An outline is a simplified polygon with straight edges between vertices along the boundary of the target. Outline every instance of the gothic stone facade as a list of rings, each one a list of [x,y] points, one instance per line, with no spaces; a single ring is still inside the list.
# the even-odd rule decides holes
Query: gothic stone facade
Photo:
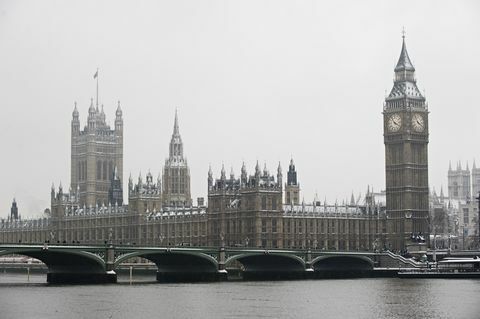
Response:
[[[108,195],[112,177],[115,169],[117,169],[119,180],[123,181],[123,124],[122,113],[119,102],[116,112],[115,127],[113,130],[106,124],[106,117],[102,106],[100,112],[98,105],[94,106],[92,99],[88,112],[87,124],[83,130],[80,129],[79,114],[76,103],[73,113],[73,118],[71,124],[71,188],[75,190],[79,187],[79,201],[81,205],[85,204],[88,207],[98,205],[108,205]]]
[[[401,53],[395,71],[394,86],[385,101],[383,112],[384,118],[384,131],[386,182],[386,200],[388,221],[388,236],[387,240],[393,249],[400,250],[406,249],[413,232],[427,237],[429,229],[428,148],[428,111],[425,99],[417,88],[415,76],[415,70],[406,50],[405,39],[403,39]]]
[[[242,246],[268,248],[293,248],[297,249],[308,248],[330,250],[372,250],[384,248],[386,236],[386,223],[385,206],[375,200],[374,194],[367,191],[365,202],[359,205],[355,202],[331,205],[315,201],[311,204],[296,204],[292,201],[283,205],[282,196],[282,171],[280,165],[277,170],[277,177],[271,176],[265,167],[262,173],[257,162],[254,175],[247,176],[246,165],[242,165],[240,178],[236,179],[232,171],[227,179],[223,166],[219,179],[214,179],[210,169],[208,176],[208,244],[217,246],[223,243],[229,246]],[[295,168],[291,166],[289,171],[296,174]]]
[[[163,197],[162,201],[165,206],[188,206],[192,205],[192,202],[190,188],[190,174],[187,161],[183,154],[183,143],[179,131],[177,111],[175,113],[174,128],[169,149],[169,156],[166,160],[163,170]]]

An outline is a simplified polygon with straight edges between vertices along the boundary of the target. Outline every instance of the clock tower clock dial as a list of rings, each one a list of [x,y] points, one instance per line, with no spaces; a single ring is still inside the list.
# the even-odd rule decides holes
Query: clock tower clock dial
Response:
[[[425,128],[425,124],[422,115],[418,113],[414,113],[412,117],[412,127],[414,131],[419,132],[423,132]]]
[[[390,132],[396,132],[400,130],[402,123],[402,119],[400,115],[395,113],[394,114],[390,116],[388,120],[387,127]]]
[[[428,238],[429,203],[428,174],[428,112],[426,100],[417,87],[415,76],[415,69],[409,57],[406,48],[404,36],[400,57],[395,68],[394,84],[390,94],[386,97],[383,110],[384,122],[385,163],[386,181],[386,198],[387,232],[384,244],[390,249],[401,250],[408,249],[416,244],[411,242],[411,235],[422,233],[422,238]]]

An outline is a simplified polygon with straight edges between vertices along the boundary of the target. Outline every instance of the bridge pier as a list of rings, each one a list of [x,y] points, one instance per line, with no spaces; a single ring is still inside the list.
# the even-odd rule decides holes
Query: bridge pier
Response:
[[[117,274],[112,271],[111,272],[101,273],[59,273],[51,272],[47,273],[47,283],[52,284],[94,284],[117,283]]]

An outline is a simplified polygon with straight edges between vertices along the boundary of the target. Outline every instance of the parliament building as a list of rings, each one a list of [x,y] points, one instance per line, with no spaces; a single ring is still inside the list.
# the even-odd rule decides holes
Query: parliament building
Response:
[[[10,243],[113,244],[117,245],[192,246],[219,246],[340,250],[370,250],[390,249],[401,250],[407,248],[412,233],[428,234],[428,172],[427,155],[428,133],[428,111],[426,102],[416,85],[415,70],[406,50],[404,38],[400,56],[396,67],[394,85],[383,107],[386,181],[386,192],[375,193],[369,188],[364,196],[333,203],[318,200],[302,201],[296,168],[291,158],[285,180],[281,163],[272,174],[265,165],[262,170],[258,162],[250,174],[243,163],[239,177],[232,170],[228,177],[223,166],[219,178],[215,178],[210,168],[207,177],[208,197],[192,201],[190,189],[190,171],[185,157],[177,112],[175,116],[168,157],[159,176],[154,178],[150,172],[134,181],[131,175],[128,181],[128,205],[123,198],[123,113],[118,102],[113,129],[108,126],[103,108],[91,102],[85,127],[81,130],[77,104],[74,108],[71,125],[71,183],[68,191],[51,186],[51,207],[42,219],[20,219],[15,201],[10,216],[0,220],[0,243]]]

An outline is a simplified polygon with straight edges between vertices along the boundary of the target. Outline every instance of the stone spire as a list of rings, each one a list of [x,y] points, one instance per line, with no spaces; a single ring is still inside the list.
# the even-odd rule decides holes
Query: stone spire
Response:
[[[178,121],[178,117],[177,108],[175,111],[174,128],[173,134],[175,135],[179,135],[179,128]]]
[[[79,113],[77,107],[77,103],[75,100],[74,105],[74,109],[72,115],[72,116],[74,119],[78,119],[79,115]]]
[[[211,165],[209,165],[208,178],[208,184],[209,190],[213,185],[213,174],[212,170]]]
[[[394,81],[394,85],[390,93],[386,99],[386,108],[396,108],[407,105],[404,103],[399,103],[399,100],[407,98],[416,100],[415,107],[424,108],[425,99],[419,90],[416,84],[415,73],[415,69],[409,57],[406,47],[405,34],[402,35],[402,46],[400,56],[394,70],[395,74]]]
[[[283,185],[283,176],[282,169],[280,161],[279,162],[277,169],[277,183],[279,187],[282,187]]]
[[[297,185],[297,174],[293,160],[293,158],[292,157],[289,165],[289,169],[287,173],[287,185]]]
[[[226,180],[226,174],[224,164],[222,164],[221,174],[221,178],[222,180]]]
[[[415,69],[410,59],[406,48],[405,37],[405,32],[403,32],[402,39],[402,46],[400,55],[399,59],[395,68],[395,72],[404,71],[410,71],[414,73]]]
[[[255,176],[260,176],[261,174],[260,168],[258,160],[257,160],[255,168]]]
[[[242,163],[241,172],[241,181],[242,185],[245,185],[247,182],[247,172],[245,164],[245,162]]]
[[[175,115],[173,132],[170,144],[169,157],[171,159],[177,160],[178,161],[183,160],[183,145],[179,131],[178,118],[177,110],[175,110]]]

